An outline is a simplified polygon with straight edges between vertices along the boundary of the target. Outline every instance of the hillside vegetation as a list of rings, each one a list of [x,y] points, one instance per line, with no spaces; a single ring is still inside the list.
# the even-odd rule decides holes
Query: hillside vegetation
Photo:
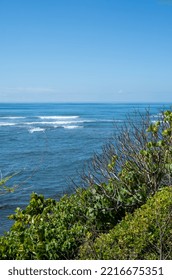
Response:
[[[113,142],[104,147],[101,155],[96,155],[93,160],[90,169],[84,176],[87,187],[78,187],[72,195],[65,195],[58,201],[51,199],[46,199],[41,195],[34,193],[31,196],[30,202],[24,210],[17,208],[15,214],[10,216],[14,223],[9,232],[0,238],[0,259],[105,259],[172,259],[172,151],[172,111],[164,111],[157,122],[151,122],[149,115],[140,119],[138,123],[130,119],[127,124],[120,129]]]

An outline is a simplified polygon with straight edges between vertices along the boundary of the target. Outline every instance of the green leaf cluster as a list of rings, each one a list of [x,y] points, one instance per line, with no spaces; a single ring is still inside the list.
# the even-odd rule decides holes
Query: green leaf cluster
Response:
[[[106,231],[110,228],[114,222],[115,212],[110,201],[105,197],[99,193],[96,185],[95,188],[86,189],[78,189],[75,194],[63,196],[58,202],[52,199],[45,199],[42,195],[32,194],[30,202],[24,211],[17,207],[15,214],[10,216],[10,218],[16,220],[8,233],[0,238],[0,258],[3,259],[75,259],[77,255],[79,247],[83,242],[86,235],[90,230],[92,236],[97,236],[99,232]]]
[[[135,214],[127,214],[124,219],[106,234],[102,234],[93,242],[88,238],[84,245],[80,249],[80,259],[117,259],[126,260],[149,259],[147,260],[156,259],[172,259],[172,187],[167,187],[158,192],[152,197],[142,206],[133,213]]]
[[[8,192],[14,192],[15,188],[16,187],[11,187],[7,186],[7,182],[15,176],[18,174],[13,174],[8,176],[7,176],[1,179],[0,182],[0,195],[4,194]]]

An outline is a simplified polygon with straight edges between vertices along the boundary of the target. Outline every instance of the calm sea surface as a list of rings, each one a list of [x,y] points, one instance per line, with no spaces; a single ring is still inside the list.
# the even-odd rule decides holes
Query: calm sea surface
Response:
[[[9,193],[4,195],[0,195],[0,234],[9,229],[11,223],[7,218],[8,215],[13,213],[16,207],[25,207],[29,201],[30,193],[35,192],[46,195],[44,197],[56,197],[67,191],[69,187],[68,177],[72,177],[75,181],[79,181],[78,173],[82,168],[86,161],[90,160],[94,152],[100,152],[103,144],[112,136],[114,128],[114,121],[118,121],[120,126],[125,120],[126,114],[138,109],[142,112],[149,107],[153,119],[155,120],[162,107],[169,108],[171,104],[81,104],[77,104],[0,104],[0,176],[2,178],[9,174],[18,173],[13,179],[8,182],[9,186],[17,185],[18,187],[14,193]]]

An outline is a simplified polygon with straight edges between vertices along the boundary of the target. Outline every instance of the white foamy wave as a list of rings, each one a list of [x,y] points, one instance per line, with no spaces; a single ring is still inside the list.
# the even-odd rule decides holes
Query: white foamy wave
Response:
[[[79,116],[39,116],[40,119],[75,119],[79,118]]]
[[[158,114],[153,115],[150,117],[157,118],[158,118],[162,116],[162,113],[158,113]]]
[[[73,124],[82,123],[86,121],[77,120],[79,121],[54,121],[50,122],[52,121],[34,122],[26,122],[23,124],[30,125],[34,125],[32,124],[36,125],[34,124],[38,125],[36,124],[51,125],[60,125]]]
[[[83,128],[83,126],[63,126],[64,129],[74,129]]]
[[[4,117],[0,117],[2,119],[25,119],[25,117],[17,116],[8,116]]]
[[[42,132],[40,131],[44,132],[46,130],[44,128],[36,127],[38,128],[33,128],[29,129],[29,132],[31,133],[38,132]]]
[[[121,119],[117,119],[117,120],[110,121],[113,122],[123,122],[125,121]]]
[[[16,123],[12,123],[4,122],[0,122],[0,126],[12,126],[16,125]]]

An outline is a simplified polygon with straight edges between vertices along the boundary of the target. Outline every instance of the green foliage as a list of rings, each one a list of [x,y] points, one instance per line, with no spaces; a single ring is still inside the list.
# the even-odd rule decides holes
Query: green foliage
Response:
[[[117,225],[111,230],[107,234],[103,234],[95,240],[95,242],[90,241],[89,235],[86,242],[80,249],[80,259],[121,259],[125,260],[138,259],[172,259],[172,187],[167,187],[156,193],[153,197],[149,199],[145,205],[135,211],[133,215],[129,214]]]
[[[128,148],[127,153],[127,159],[121,167],[120,165],[120,171],[117,175],[119,181],[115,180],[115,185],[119,185],[118,186],[121,201],[125,203],[125,207],[129,206],[134,209],[146,202],[147,198],[152,195],[158,190],[164,186],[172,185],[172,111],[167,111],[163,113],[162,120],[155,123],[151,123],[144,135],[142,135],[143,139],[146,135],[146,140],[150,139],[150,141],[145,142],[143,150],[141,149],[136,153],[136,147]],[[126,149],[122,150],[126,154]],[[114,163],[114,160],[111,161]]]
[[[10,217],[15,220],[15,222],[10,231],[6,236],[2,237],[0,243],[0,254],[2,259],[61,259],[68,258],[68,253],[72,258],[72,254],[80,242],[84,228],[79,221],[77,222],[78,209],[76,201],[75,202],[72,195],[70,201],[65,195],[58,203],[51,199],[44,199],[44,197],[36,194],[32,194],[30,202],[24,211],[18,208],[15,215]]]
[[[4,178],[0,180],[0,195],[4,194],[8,192],[14,192],[15,187],[11,187],[7,186],[7,185],[6,183],[17,174],[12,174],[12,175],[4,177]]]
[[[110,201],[98,192],[97,186],[94,188],[90,188],[86,190],[82,189],[78,189],[75,194],[68,196],[66,195],[61,198],[59,202],[51,199],[44,199],[43,195],[32,194],[30,202],[26,209],[21,211],[20,207],[16,209],[16,214],[11,216],[10,218],[16,220],[10,231],[4,236],[0,238],[0,259],[72,259],[76,257],[80,244],[82,244],[86,234],[91,231],[92,236],[96,237],[99,232],[106,231],[111,228],[115,218],[115,213]]]

